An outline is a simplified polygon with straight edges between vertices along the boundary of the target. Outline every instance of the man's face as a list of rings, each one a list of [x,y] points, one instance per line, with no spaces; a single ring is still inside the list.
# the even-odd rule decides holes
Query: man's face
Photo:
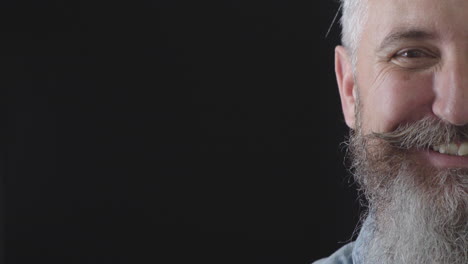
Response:
[[[357,64],[354,70],[348,51],[342,47],[337,47],[335,59],[338,84],[346,123],[353,129],[349,144],[353,171],[369,202],[369,214],[377,221],[366,245],[365,263],[399,264],[404,263],[464,264],[468,262],[468,171],[468,155],[468,0],[363,0],[367,6],[367,19],[364,24],[357,52]],[[443,149],[450,154],[441,154],[437,149]]]
[[[350,64],[351,60],[343,48],[337,48],[337,74],[346,122],[352,128],[356,128],[355,112],[357,95],[360,100],[361,120],[360,127],[362,135],[374,132],[391,132],[399,126],[430,117],[458,126],[468,124],[468,1],[464,0],[364,0],[368,6],[367,19],[364,23],[361,37],[357,52],[357,61],[355,78]],[[414,159],[437,168],[468,168],[468,157],[443,154],[432,151],[415,151]],[[453,142],[459,147],[462,142]]]

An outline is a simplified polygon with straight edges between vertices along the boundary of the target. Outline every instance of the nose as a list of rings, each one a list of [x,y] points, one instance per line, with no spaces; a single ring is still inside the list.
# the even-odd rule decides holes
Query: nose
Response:
[[[442,65],[441,70],[437,72],[434,82],[435,96],[435,100],[433,104],[433,110],[434,114],[443,120],[452,124],[460,126],[463,125],[468,124],[468,56],[464,54],[456,54],[459,55],[448,60]]]

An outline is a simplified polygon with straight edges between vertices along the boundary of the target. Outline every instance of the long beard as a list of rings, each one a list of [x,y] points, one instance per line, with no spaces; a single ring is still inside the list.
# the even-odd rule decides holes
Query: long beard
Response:
[[[375,222],[370,239],[364,247],[363,258],[365,264],[464,264],[468,264],[468,169],[435,169],[416,160],[411,149],[424,149],[432,145],[462,139],[467,128],[463,128],[463,133],[457,128],[429,119],[425,119],[410,125],[403,126],[390,133],[380,134],[362,135],[360,128],[351,132],[349,143],[349,152],[352,162],[351,166],[355,177],[368,203],[368,209]]]

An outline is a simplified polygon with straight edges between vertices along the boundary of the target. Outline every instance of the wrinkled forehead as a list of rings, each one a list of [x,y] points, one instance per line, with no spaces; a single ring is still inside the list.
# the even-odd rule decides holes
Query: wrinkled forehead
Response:
[[[417,29],[422,31],[426,31],[438,36],[443,39],[456,38],[468,40],[468,0],[366,0],[367,8],[367,19],[364,24],[363,36],[363,40],[377,41],[381,41],[389,34],[397,30]]]

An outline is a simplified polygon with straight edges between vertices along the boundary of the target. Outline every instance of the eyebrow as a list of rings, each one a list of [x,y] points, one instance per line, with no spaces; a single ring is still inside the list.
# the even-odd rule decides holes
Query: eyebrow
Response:
[[[394,44],[402,41],[415,40],[427,40],[436,39],[437,35],[433,33],[424,30],[418,29],[406,29],[404,30],[397,30],[392,33],[391,33],[385,37],[381,43],[381,44],[378,49],[380,51],[385,49],[390,46],[394,45]]]

